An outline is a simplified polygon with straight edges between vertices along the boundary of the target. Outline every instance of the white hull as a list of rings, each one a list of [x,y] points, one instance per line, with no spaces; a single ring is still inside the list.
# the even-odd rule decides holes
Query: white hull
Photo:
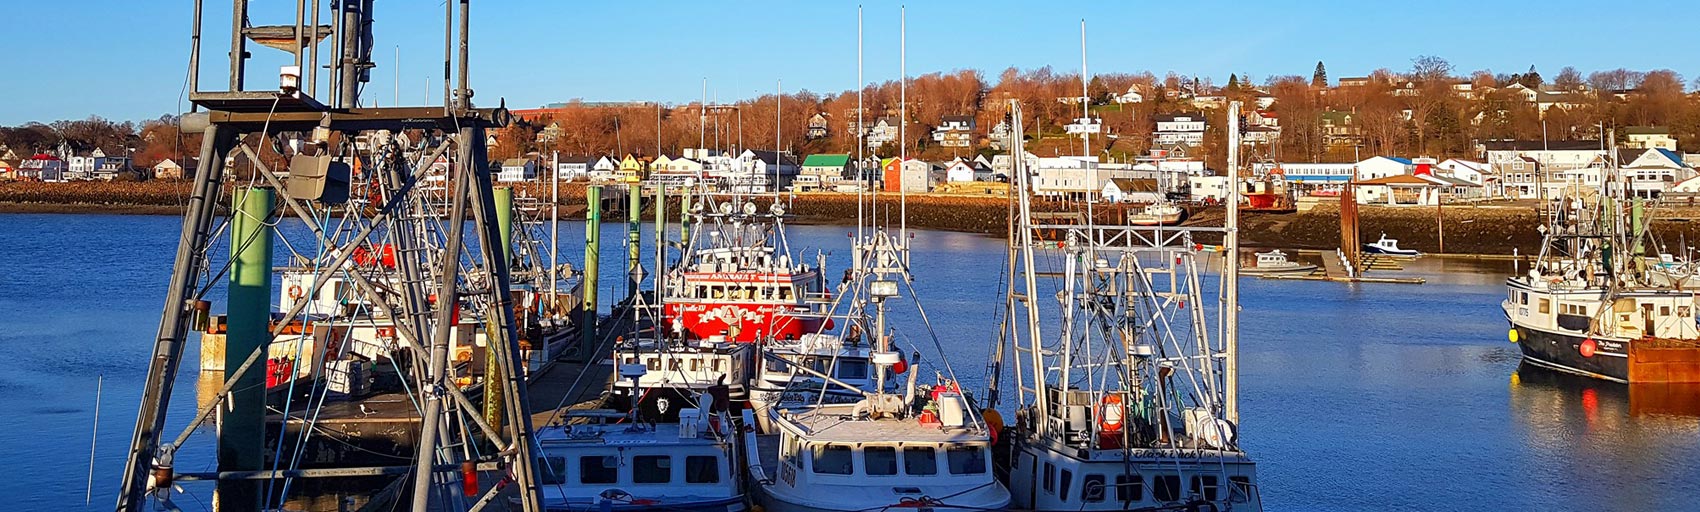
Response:
[[[1043,445],[1023,444],[1017,449],[1009,477],[1016,509],[1046,511],[1111,511],[1163,507],[1168,505],[1207,502],[1218,511],[1261,510],[1255,464],[1240,452],[1188,450],[1167,456],[1158,453],[1138,454],[1126,459],[1123,450],[1093,450],[1085,460]],[[1166,484],[1173,484],[1165,489],[1158,489]]]

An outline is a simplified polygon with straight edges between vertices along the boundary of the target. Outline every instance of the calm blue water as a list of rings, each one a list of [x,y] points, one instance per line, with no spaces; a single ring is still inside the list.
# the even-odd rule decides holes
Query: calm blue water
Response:
[[[1505,324],[1497,310],[1503,266],[1424,260],[1409,270],[1430,280],[1424,285],[1344,285],[1335,283],[1246,280],[1243,285],[1242,441],[1259,463],[1267,510],[1696,510],[1692,492],[1700,485],[1700,418],[1658,399],[1662,391],[1634,390],[1519,368],[1516,347],[1504,342]],[[82,215],[0,215],[0,261],[6,265],[0,284],[0,415],[0,460],[10,467],[0,491],[17,509],[111,509],[173,255],[179,220],[173,217]],[[978,386],[996,325],[1004,244],[1000,240],[965,234],[918,231],[914,241],[918,290],[959,376]],[[830,251],[830,267],[843,269],[847,227],[799,226],[790,230],[793,249]],[[97,376],[104,378],[92,505],[83,507]],[[176,395],[170,433],[186,424],[195,396],[193,345]],[[618,224],[605,229],[605,262],[623,262]],[[607,263],[604,297],[624,296],[620,263]],[[179,470],[203,470],[211,460],[204,451],[188,451],[179,457]],[[582,240],[582,225],[563,224],[564,240]],[[582,245],[563,244],[562,257],[582,261]],[[927,339],[910,332],[929,360],[938,357]],[[188,511],[204,508],[191,497],[179,501]]]

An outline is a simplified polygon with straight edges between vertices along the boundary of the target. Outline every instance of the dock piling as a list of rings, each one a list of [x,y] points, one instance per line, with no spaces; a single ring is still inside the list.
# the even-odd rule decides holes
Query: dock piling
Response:
[[[273,234],[267,222],[275,205],[274,190],[267,188],[246,188],[234,194],[231,218],[231,266],[228,285],[228,324],[224,368],[237,369],[251,353],[264,350],[271,341],[270,324],[273,292],[272,281]],[[266,398],[265,371],[226,375],[238,379],[229,396],[229,405],[217,422],[219,471],[254,471],[263,469]],[[257,481],[220,481],[213,501],[222,508],[236,509],[259,508],[260,495]]]

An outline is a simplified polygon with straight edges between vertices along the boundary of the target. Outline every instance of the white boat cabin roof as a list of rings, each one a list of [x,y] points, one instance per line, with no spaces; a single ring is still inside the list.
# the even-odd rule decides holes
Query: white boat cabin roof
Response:
[[[537,430],[536,439],[544,448],[572,445],[587,445],[624,447],[647,446],[716,446],[726,442],[705,431],[693,437],[680,437],[681,425],[676,423],[647,424],[641,423],[625,423],[621,424],[590,424],[547,426]]]
[[[795,434],[806,434],[810,443],[990,443],[989,437],[976,429],[958,428],[945,428],[938,424],[923,424],[915,419],[853,419],[850,414],[853,404],[833,404],[800,411],[784,411],[778,424]]]

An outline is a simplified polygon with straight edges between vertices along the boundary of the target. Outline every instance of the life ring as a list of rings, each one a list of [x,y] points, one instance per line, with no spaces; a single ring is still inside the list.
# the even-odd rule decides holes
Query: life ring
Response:
[[[294,300],[300,300],[304,295],[302,288],[298,285],[291,285],[287,292],[289,297]]]
[[[1117,394],[1108,394],[1101,399],[1097,416],[1100,432],[1118,432],[1123,428],[1125,412],[1121,396]]]

